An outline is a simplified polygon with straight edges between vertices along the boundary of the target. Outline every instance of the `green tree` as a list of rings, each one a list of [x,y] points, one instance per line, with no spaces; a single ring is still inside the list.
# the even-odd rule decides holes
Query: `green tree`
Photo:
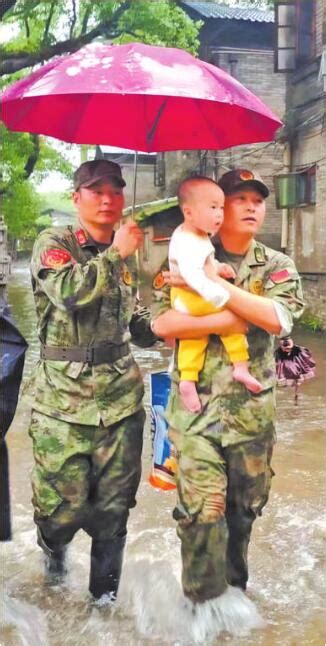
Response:
[[[45,138],[25,133],[15,133],[6,129],[4,125],[0,123],[2,169],[0,179],[1,214],[4,215],[8,228],[9,237],[14,240],[18,238],[33,238],[36,232],[35,221],[40,214],[42,206],[41,200],[34,185],[40,182],[50,171],[58,171],[66,176],[70,176],[72,171],[70,163],[54,148],[48,145]],[[33,177],[34,182],[29,178]]]
[[[3,28],[14,30],[10,41],[0,47],[0,81],[2,88],[29,73],[33,67],[49,60],[54,56],[71,53],[96,39],[112,42],[138,41],[153,44],[179,47],[195,53],[199,47],[198,33],[202,23],[193,21],[171,0],[140,0],[127,2],[110,0],[3,0],[0,4],[0,18]],[[11,235],[19,237],[23,234],[33,234],[35,220],[40,214],[40,203],[30,178],[39,179],[49,170],[57,170],[68,175],[71,171],[68,162],[41,137],[34,135],[12,133],[1,126],[3,145],[4,172],[0,180],[0,194],[2,198],[2,207]]]

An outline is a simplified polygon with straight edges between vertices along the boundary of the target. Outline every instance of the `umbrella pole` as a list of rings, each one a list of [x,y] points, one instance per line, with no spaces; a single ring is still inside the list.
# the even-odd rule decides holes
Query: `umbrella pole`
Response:
[[[136,195],[137,173],[138,152],[136,151],[135,150],[134,156],[133,179],[133,184],[132,205],[132,209],[131,216],[133,220],[135,219],[135,215]],[[135,255],[136,257],[136,263],[138,272],[139,272],[140,266],[139,250],[137,250]],[[138,285],[137,290],[137,299],[140,300],[139,287]]]
[[[133,180],[133,184],[132,205],[132,212],[131,214],[133,220],[134,218],[135,207],[136,201],[136,194],[137,174],[138,153],[139,152],[135,151],[134,156]]]

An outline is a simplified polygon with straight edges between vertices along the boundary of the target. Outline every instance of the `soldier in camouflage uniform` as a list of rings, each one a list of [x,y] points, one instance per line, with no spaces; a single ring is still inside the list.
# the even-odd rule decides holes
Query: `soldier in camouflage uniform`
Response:
[[[246,170],[233,170],[223,175],[218,184],[225,193],[225,217],[217,239],[213,240],[217,260],[232,265],[236,273],[235,286],[218,277],[230,295],[224,312],[204,317],[194,317],[169,310],[160,290],[153,290],[156,303],[152,328],[161,337],[196,338],[204,334],[211,334],[204,367],[199,376],[198,391],[202,406],[201,413],[192,414],[182,406],[177,383],[178,371],[174,372],[172,390],[167,412],[171,439],[179,456],[177,481],[179,501],[173,514],[178,523],[177,531],[181,540],[184,594],[197,604],[216,599],[225,592],[228,584],[245,590],[248,579],[247,553],[253,521],[260,515],[268,498],[272,475],[271,460],[275,436],[275,378],[273,335],[283,336],[290,333],[294,319],[298,319],[303,310],[302,294],[299,276],[292,260],[287,256],[255,241],[254,236],[263,222],[268,189],[256,174]],[[213,334],[247,331],[241,325],[241,318],[248,322],[248,338],[252,374],[263,384],[263,391],[255,396],[232,379],[232,368],[219,337]]]
[[[140,478],[143,425],[145,416],[142,404],[143,384],[139,369],[130,351],[130,327],[143,346],[150,345],[156,340],[153,334],[146,332],[141,318],[139,326],[135,309],[137,280],[134,253],[142,241],[142,234],[135,223],[123,224],[114,235],[113,228],[122,216],[124,182],[119,165],[102,160],[83,163],[74,174],[74,201],[80,219],[76,226],[46,229],[39,236],[34,246],[31,264],[32,282],[38,320],[38,332],[41,344],[41,359],[36,369],[36,390],[29,433],[33,440],[35,464],[32,479],[35,519],[38,529],[38,541],[46,555],[47,572],[55,581],[65,573],[64,556],[65,548],[79,528],[83,528],[92,538],[90,583],[89,588],[95,599],[105,594],[114,599],[119,582],[129,509],[136,504],[135,497]]]

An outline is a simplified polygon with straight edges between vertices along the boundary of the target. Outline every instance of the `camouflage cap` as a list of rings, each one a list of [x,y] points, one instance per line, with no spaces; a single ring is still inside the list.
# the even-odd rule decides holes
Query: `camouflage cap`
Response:
[[[73,178],[74,184],[74,188],[76,191],[81,187],[89,187],[97,183],[106,181],[115,183],[123,188],[126,184],[123,178],[120,165],[112,161],[101,159],[83,162],[75,172]]]
[[[246,189],[255,188],[265,199],[269,194],[269,190],[257,172],[244,169],[234,169],[223,174],[221,178],[218,180],[218,184],[223,191],[227,195]]]

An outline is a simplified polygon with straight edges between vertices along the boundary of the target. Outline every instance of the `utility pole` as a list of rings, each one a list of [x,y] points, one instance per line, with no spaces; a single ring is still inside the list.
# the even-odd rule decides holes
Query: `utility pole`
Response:
[[[11,264],[11,258],[8,253],[7,244],[7,227],[4,221],[4,217],[0,215],[0,298],[3,299],[5,295],[5,291],[8,280],[10,274]]]

